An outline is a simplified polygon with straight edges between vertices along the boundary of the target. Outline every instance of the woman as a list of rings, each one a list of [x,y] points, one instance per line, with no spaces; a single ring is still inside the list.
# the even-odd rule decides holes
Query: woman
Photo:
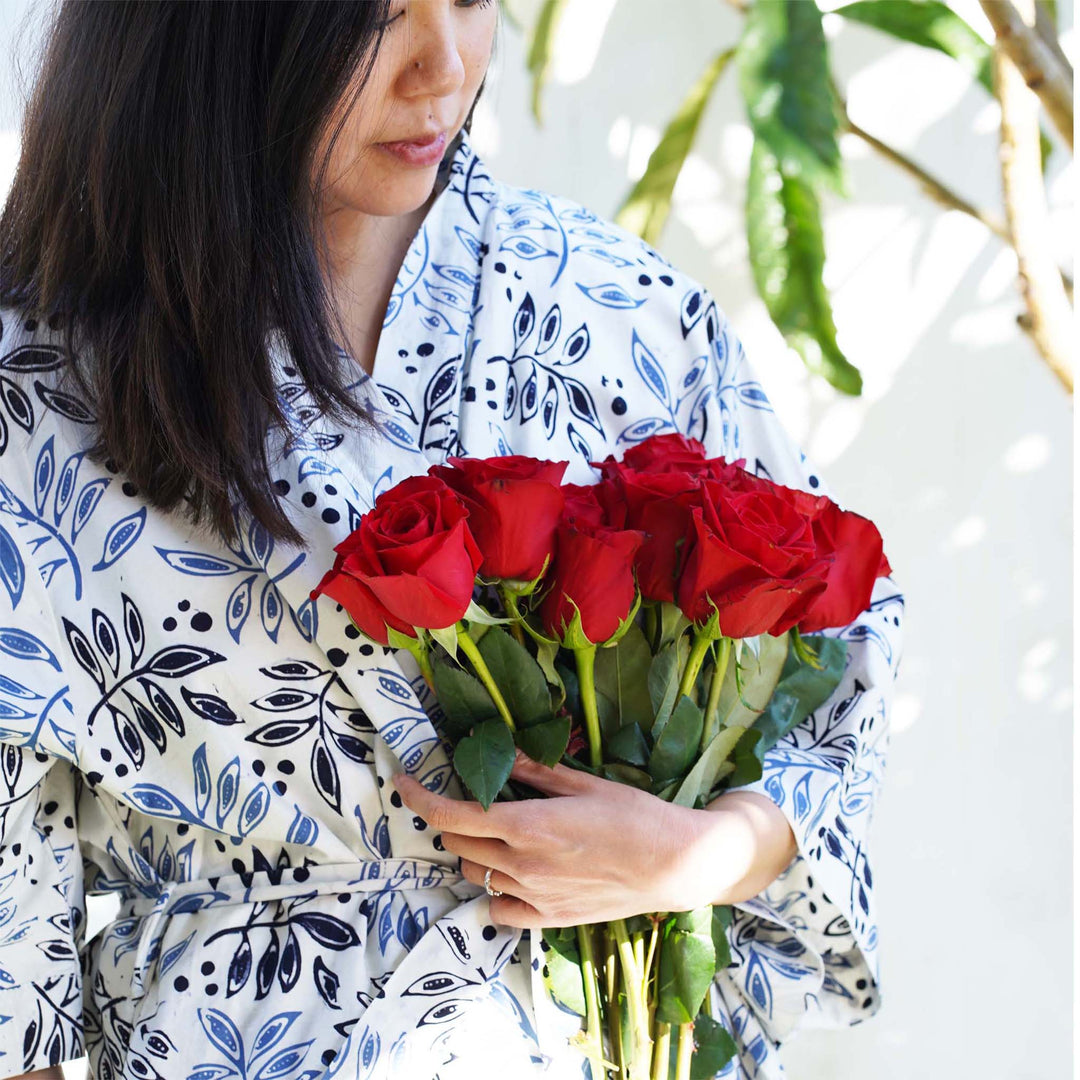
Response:
[[[802,1022],[853,1023],[878,1007],[877,936],[865,836],[887,742],[887,706],[899,656],[902,598],[890,578],[878,579],[870,608],[846,629],[850,666],[834,697],[768,755],[762,780],[691,812],[630,787],[524,761],[513,775],[560,800],[538,801],[532,836],[499,836],[472,811],[427,712],[432,703],[410,655],[361,643],[345,611],[314,590],[344,539],[381,491],[451,455],[526,454],[569,462],[568,481],[592,482],[593,462],[657,431],[680,431],[786,485],[829,492],[777,421],[727,322],[708,292],[639,239],[566,198],[497,182],[471,146],[468,124],[493,50],[498,5],[445,0],[367,3],[63,5],[25,118],[22,159],[3,214],[0,370],[0,739],[0,903],[11,931],[0,943],[0,1076],[15,1076],[88,1053],[94,1077],[375,1077],[582,1076],[583,1057],[565,1043],[576,1022],[548,998],[540,928],[722,901],[737,905],[730,933],[736,964],[714,980],[710,1007],[741,1045],[725,1076],[781,1076],[776,1046]],[[121,914],[87,943],[84,895],[114,892]],[[439,133],[431,155],[384,143]]]

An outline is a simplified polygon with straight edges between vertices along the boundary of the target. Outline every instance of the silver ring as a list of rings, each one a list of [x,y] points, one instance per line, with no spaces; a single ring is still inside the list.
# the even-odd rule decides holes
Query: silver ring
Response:
[[[485,888],[488,894],[495,897],[503,895],[503,892],[492,888],[491,883],[491,876],[494,869],[489,867],[486,871],[484,879]]]

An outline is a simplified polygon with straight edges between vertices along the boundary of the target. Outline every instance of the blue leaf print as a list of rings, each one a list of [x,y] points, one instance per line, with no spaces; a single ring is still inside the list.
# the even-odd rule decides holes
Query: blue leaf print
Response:
[[[378,922],[378,938],[380,953],[385,956],[387,945],[394,934],[391,906],[389,902],[381,911]]]
[[[121,593],[123,608],[123,626],[131,653],[131,664],[136,664],[140,659],[145,643],[145,636],[142,618],[135,604],[126,593]]]
[[[513,320],[513,329],[515,344],[515,348],[520,347],[529,336],[535,321],[535,307],[531,294],[527,292],[518,307]]]
[[[561,327],[561,310],[558,303],[554,303],[541,322],[539,334],[539,340],[535,351],[537,356],[543,355],[557,342]]]
[[[235,805],[238,795],[240,768],[239,756],[235,756],[219,776],[217,785],[216,818],[218,827],[222,828],[225,819]]]
[[[407,905],[403,905],[399,912],[397,927],[397,937],[406,948],[411,950],[420,939],[427,928],[427,909],[423,907],[419,908],[414,915]]]
[[[104,569],[111,565],[135,544],[143,529],[146,518],[146,508],[145,506],[116,522],[109,530],[103,544],[102,558],[92,567],[96,571]]]
[[[682,335],[684,340],[701,317],[703,296],[701,290],[693,289],[683,297],[680,307],[680,320],[682,328]]]
[[[311,456],[302,460],[298,468],[298,481],[302,482],[312,475],[332,475],[338,471],[334,466],[320,457]]]
[[[14,540],[4,527],[0,524],[0,576],[11,598],[11,605],[13,609],[18,607],[25,584],[25,566]]]
[[[746,382],[737,386],[736,391],[740,404],[744,404],[752,408],[770,412],[773,411],[767,397],[758,382]]]
[[[110,620],[99,608],[93,608],[92,613],[92,629],[95,642],[100,653],[107,660],[114,675],[118,673],[119,659],[119,638]]]
[[[199,1066],[189,1074],[186,1080],[221,1080],[238,1075],[236,1069],[220,1065],[207,1063]]]
[[[278,1013],[263,1024],[251,1045],[250,1056],[252,1061],[271,1049],[282,1039],[300,1013],[299,1011]]]
[[[385,669],[379,668],[378,686],[380,695],[392,701],[400,702],[412,700],[414,695],[411,688],[403,678]]]
[[[215,555],[163,548],[155,545],[155,549],[171,568],[185,574],[202,577],[227,576],[242,568],[230,561]]]
[[[20,386],[7,377],[0,377],[0,396],[3,400],[12,419],[28,434],[32,434],[34,430],[34,411],[32,401]]]
[[[745,977],[745,983],[754,1001],[768,1016],[772,1016],[772,989],[768,974],[760,955],[756,949],[751,949]]]
[[[604,438],[605,433],[592,397],[585,385],[569,376],[561,375],[561,380],[566,391],[569,406],[574,415],[583,420],[591,426]]]
[[[609,282],[605,284],[593,286],[587,286],[577,283],[579,290],[591,300],[605,307],[613,309],[636,309],[644,303],[644,299],[636,300],[632,297],[616,282]]]
[[[318,633],[318,615],[316,603],[308,597],[298,609],[294,610],[290,608],[297,630],[305,641],[312,642]]]
[[[46,662],[62,674],[62,669],[53,652],[35,636],[17,627],[0,627],[0,651],[20,660],[38,660]]]
[[[260,782],[258,786],[248,795],[240,811],[239,836],[244,837],[262,822],[269,810],[270,802],[269,788],[264,782]]]
[[[555,433],[558,410],[558,400],[557,385],[555,380],[549,373],[548,381],[540,407],[540,412],[545,431],[548,439],[552,439]]]
[[[360,939],[355,929],[348,923],[329,914],[312,911],[293,916],[291,923],[306,931],[318,944],[335,951],[341,951],[360,944]]]
[[[82,488],[76,500],[75,509],[71,524],[70,541],[74,543],[99,503],[105,489],[111,482],[111,478],[99,478],[90,481]]]
[[[40,381],[35,379],[34,385],[35,389],[43,403],[51,410],[56,412],[75,423],[96,424],[96,417],[88,409],[83,401],[72,395],[50,388]]]
[[[661,366],[634,329],[632,333],[631,353],[635,368],[655,397],[670,411],[671,407],[670,393],[666,377]]]
[[[194,693],[182,685],[179,690],[187,705],[200,716],[222,726],[227,726],[243,722],[220,696],[207,693]],[[139,682],[145,686],[152,704],[162,718],[180,734],[184,734],[184,721],[175,703],[155,682],[141,676]]]
[[[233,640],[239,643],[240,632],[250,613],[251,609],[252,586],[258,575],[252,574],[242,580],[232,591],[226,604],[226,622],[227,628]]]
[[[200,1008],[196,1012],[208,1038],[242,1073],[244,1070],[243,1040],[234,1022],[223,1012],[214,1008],[204,1010]]]
[[[556,257],[556,251],[537,245],[524,236],[508,238],[499,247],[498,251],[511,251],[520,258],[530,261],[547,257]]]
[[[312,818],[302,812],[294,802],[295,815],[289,827],[286,838],[288,843],[300,845],[313,845],[317,840],[319,829],[318,823]]]
[[[590,344],[590,337],[587,324],[582,323],[565,342],[562,351],[562,356],[551,360],[552,366],[566,366],[574,364],[581,360],[589,350]]]
[[[81,451],[70,454],[62,468],[56,489],[54,501],[54,524],[59,524],[75,490],[75,485],[78,469],[85,452]]]
[[[324,1002],[332,1008],[337,1009],[341,1007],[337,1000],[337,996],[340,985],[340,978],[326,966],[321,956],[317,955],[313,964],[313,980],[317,991]]]
[[[187,937],[176,945],[167,950],[161,957],[159,964],[159,974],[165,974],[180,958],[186,950],[191,941],[196,934],[193,930]]]
[[[631,424],[617,436],[616,442],[637,443],[662,430],[673,427],[670,421],[659,417],[650,417]]]
[[[255,1075],[254,1080],[276,1080],[292,1071],[302,1063],[308,1049],[315,1040],[311,1039],[304,1043],[295,1045],[277,1052]]]
[[[264,629],[270,640],[276,642],[277,636],[284,613],[284,607],[277,586],[269,577],[264,584],[261,596],[260,613]]]
[[[34,470],[34,500],[38,516],[43,517],[45,502],[50,490],[55,473],[55,457],[54,446],[55,436],[50,435],[39,451]]]
[[[193,767],[194,789],[196,807],[200,818],[205,814],[209,802],[211,791],[211,776],[207,762],[206,745],[204,741],[197,749],[193,755],[192,763]]]
[[[146,669],[149,673],[171,678],[185,677],[210,665],[226,659],[223,655],[212,650],[192,645],[181,644],[164,648],[155,653],[148,663]]]
[[[812,805],[809,788],[812,773],[807,772],[795,786],[792,792],[794,813],[796,820],[803,821],[811,811]]]
[[[179,799],[158,785],[147,783],[140,783],[129,788],[127,794],[140,809],[151,815],[190,822],[200,821]]]

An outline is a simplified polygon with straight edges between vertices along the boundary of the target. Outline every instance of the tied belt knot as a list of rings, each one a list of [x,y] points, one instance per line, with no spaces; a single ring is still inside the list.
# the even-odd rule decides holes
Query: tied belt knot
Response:
[[[396,890],[447,887],[462,901],[480,894],[480,888],[465,879],[458,868],[418,859],[394,858],[237,873],[222,874],[184,881],[169,881],[140,885],[137,894],[128,889],[121,893],[121,910],[110,926],[136,942],[129,997],[132,1001],[142,996],[148,984],[148,976],[160,954],[160,945],[171,918],[235,905],[268,902],[286,898],[350,892],[383,893]]]

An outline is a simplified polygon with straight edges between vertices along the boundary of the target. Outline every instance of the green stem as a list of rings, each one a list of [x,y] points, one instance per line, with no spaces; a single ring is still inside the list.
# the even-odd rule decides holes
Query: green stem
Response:
[[[605,954],[605,1003],[604,1012],[608,1022],[608,1037],[611,1049],[611,1056],[619,1071],[620,1080],[624,1080],[626,1069],[622,1054],[622,1044],[620,1036],[620,1017],[617,994],[618,958],[610,925],[603,924],[603,935]]]
[[[723,636],[718,640],[717,656],[710,684],[701,739],[698,753],[702,755],[717,731],[717,721],[716,712],[733,645],[733,639]]]
[[[693,1037],[693,1021],[679,1025],[679,1032],[675,1076],[675,1080],[689,1080],[691,1071],[691,1063],[694,1046]]]
[[[602,746],[594,677],[594,666],[596,650],[595,644],[586,647],[574,649],[579,685],[579,695],[585,720],[590,753],[590,765],[597,770],[602,767]]]
[[[457,638],[458,644],[471,662],[481,681],[487,690],[500,715],[512,731],[516,731],[516,727],[511,716],[507,705],[477,647],[463,626],[459,622],[457,632]]]
[[[578,925],[577,931],[586,1006],[586,1037],[584,1050],[590,1064],[593,1080],[605,1080],[606,1074],[603,1056],[601,1009],[597,991],[597,976],[593,946],[591,925]]]
[[[624,919],[609,920],[618,946],[624,986],[626,990],[633,1057],[630,1073],[633,1080],[647,1080],[651,1058],[651,1037],[647,1024],[647,1016],[644,1007],[644,981]]]
[[[694,640],[680,684],[676,700],[677,702],[684,694],[694,699],[692,691],[706,652],[713,639],[706,633],[695,631]]]
[[[670,1042],[671,1024],[659,1020],[656,1025],[655,1041],[651,1080],[668,1080],[670,1056]]]
[[[409,644],[404,646],[414,657],[423,676],[430,690],[435,693],[433,674],[427,648],[423,640],[415,639],[415,645]]]

